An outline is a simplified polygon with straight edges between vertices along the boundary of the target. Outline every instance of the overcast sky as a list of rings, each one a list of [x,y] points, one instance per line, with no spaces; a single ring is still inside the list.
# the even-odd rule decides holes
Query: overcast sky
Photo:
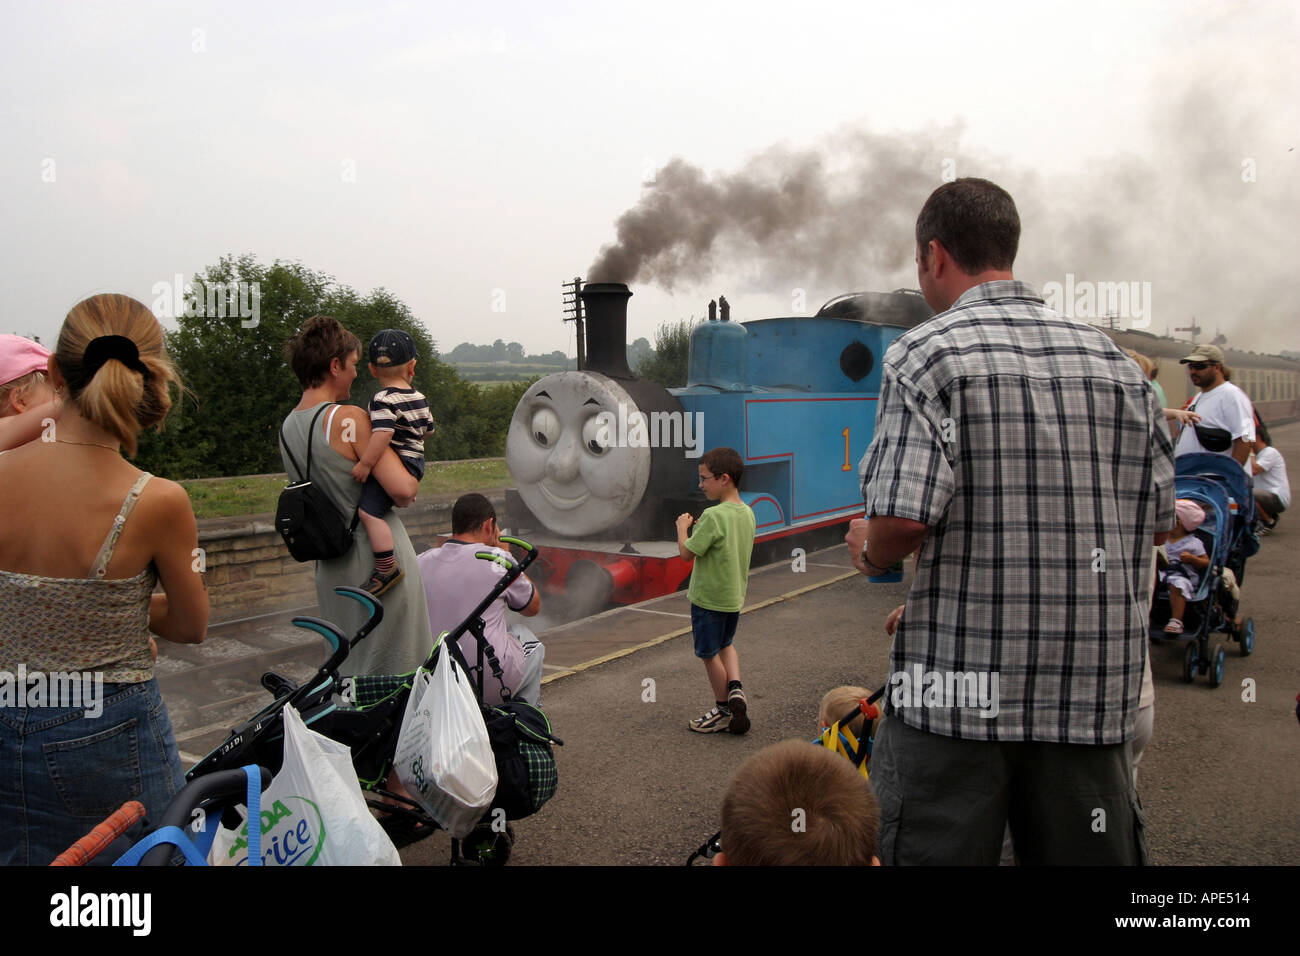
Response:
[[[382,285],[408,304],[445,351],[462,341],[520,340],[529,351],[574,350],[571,327],[560,322],[560,282],[584,272],[660,167],[677,157],[715,178],[749,170],[780,184],[771,156],[825,157],[830,194],[847,220],[830,233],[838,252],[808,263],[789,255],[789,244],[723,236],[706,263],[664,288],[634,280],[629,334],[651,337],[659,322],[703,314],[708,299],[725,292],[738,319],[798,312],[800,288],[809,312],[839,292],[915,285],[910,227],[928,192],[950,175],[987,175],[1013,192],[1024,220],[1018,276],[1032,282],[1147,282],[1153,332],[1196,318],[1247,349],[1300,349],[1293,290],[1300,208],[1295,131],[1300,96],[1295,5],[1287,3],[1035,3],[764,3],[498,3],[21,3],[7,2],[0,51],[0,270],[6,291],[0,329],[53,339],[69,306],[90,293],[118,290],[152,303],[154,286],[233,254],[299,261],[365,293]]]

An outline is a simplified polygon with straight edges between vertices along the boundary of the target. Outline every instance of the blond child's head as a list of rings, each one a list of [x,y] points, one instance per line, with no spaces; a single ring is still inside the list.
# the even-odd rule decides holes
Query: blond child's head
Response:
[[[387,329],[379,332],[371,339],[368,349],[369,367],[372,374],[382,382],[401,381],[409,385],[413,378],[418,353],[414,342],[409,333],[399,329]]]
[[[0,336],[0,418],[19,414],[31,408],[55,399],[55,392],[48,380],[46,373],[50,352],[38,343],[19,336],[6,334]]]
[[[861,699],[870,697],[870,691],[858,686],[841,685],[827,692],[822,698],[819,715],[821,729],[825,729],[835,722],[840,720],[856,706]],[[861,738],[865,717],[860,713],[847,726],[856,738]]]
[[[714,859],[715,865],[769,866],[800,865],[841,866],[877,865],[876,840],[879,813],[877,802],[868,784],[848,760],[826,749],[806,741],[793,740],[771,745],[743,762],[732,778],[722,805],[722,851]]]

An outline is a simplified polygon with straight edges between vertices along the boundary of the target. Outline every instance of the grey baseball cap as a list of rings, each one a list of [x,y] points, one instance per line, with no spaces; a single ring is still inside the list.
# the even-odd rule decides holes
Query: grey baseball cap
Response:
[[[1221,349],[1216,346],[1208,344],[1197,344],[1191,354],[1180,360],[1180,364],[1186,364],[1194,362],[1216,363],[1222,365],[1224,361],[1224,355]]]

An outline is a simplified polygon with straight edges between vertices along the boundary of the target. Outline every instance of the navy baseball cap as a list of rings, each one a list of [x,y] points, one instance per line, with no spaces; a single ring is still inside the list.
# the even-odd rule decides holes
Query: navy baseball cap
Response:
[[[369,343],[369,362],[380,367],[391,367],[404,365],[411,360],[418,357],[412,337],[405,331],[394,329],[385,329],[376,334]]]

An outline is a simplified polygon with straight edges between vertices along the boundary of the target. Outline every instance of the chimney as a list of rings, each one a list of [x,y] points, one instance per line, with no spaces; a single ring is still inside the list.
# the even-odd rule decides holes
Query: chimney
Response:
[[[724,296],[719,296],[719,304],[721,315],[721,321],[728,322],[730,313],[730,306]]]
[[[584,304],[587,339],[587,359],[585,370],[600,373],[614,378],[631,379],[636,378],[626,363],[626,332],[627,300],[633,294],[624,283],[589,283],[582,288],[581,295]]]
[[[716,320],[717,304],[715,300],[711,300],[708,304],[708,321],[712,322]]]

